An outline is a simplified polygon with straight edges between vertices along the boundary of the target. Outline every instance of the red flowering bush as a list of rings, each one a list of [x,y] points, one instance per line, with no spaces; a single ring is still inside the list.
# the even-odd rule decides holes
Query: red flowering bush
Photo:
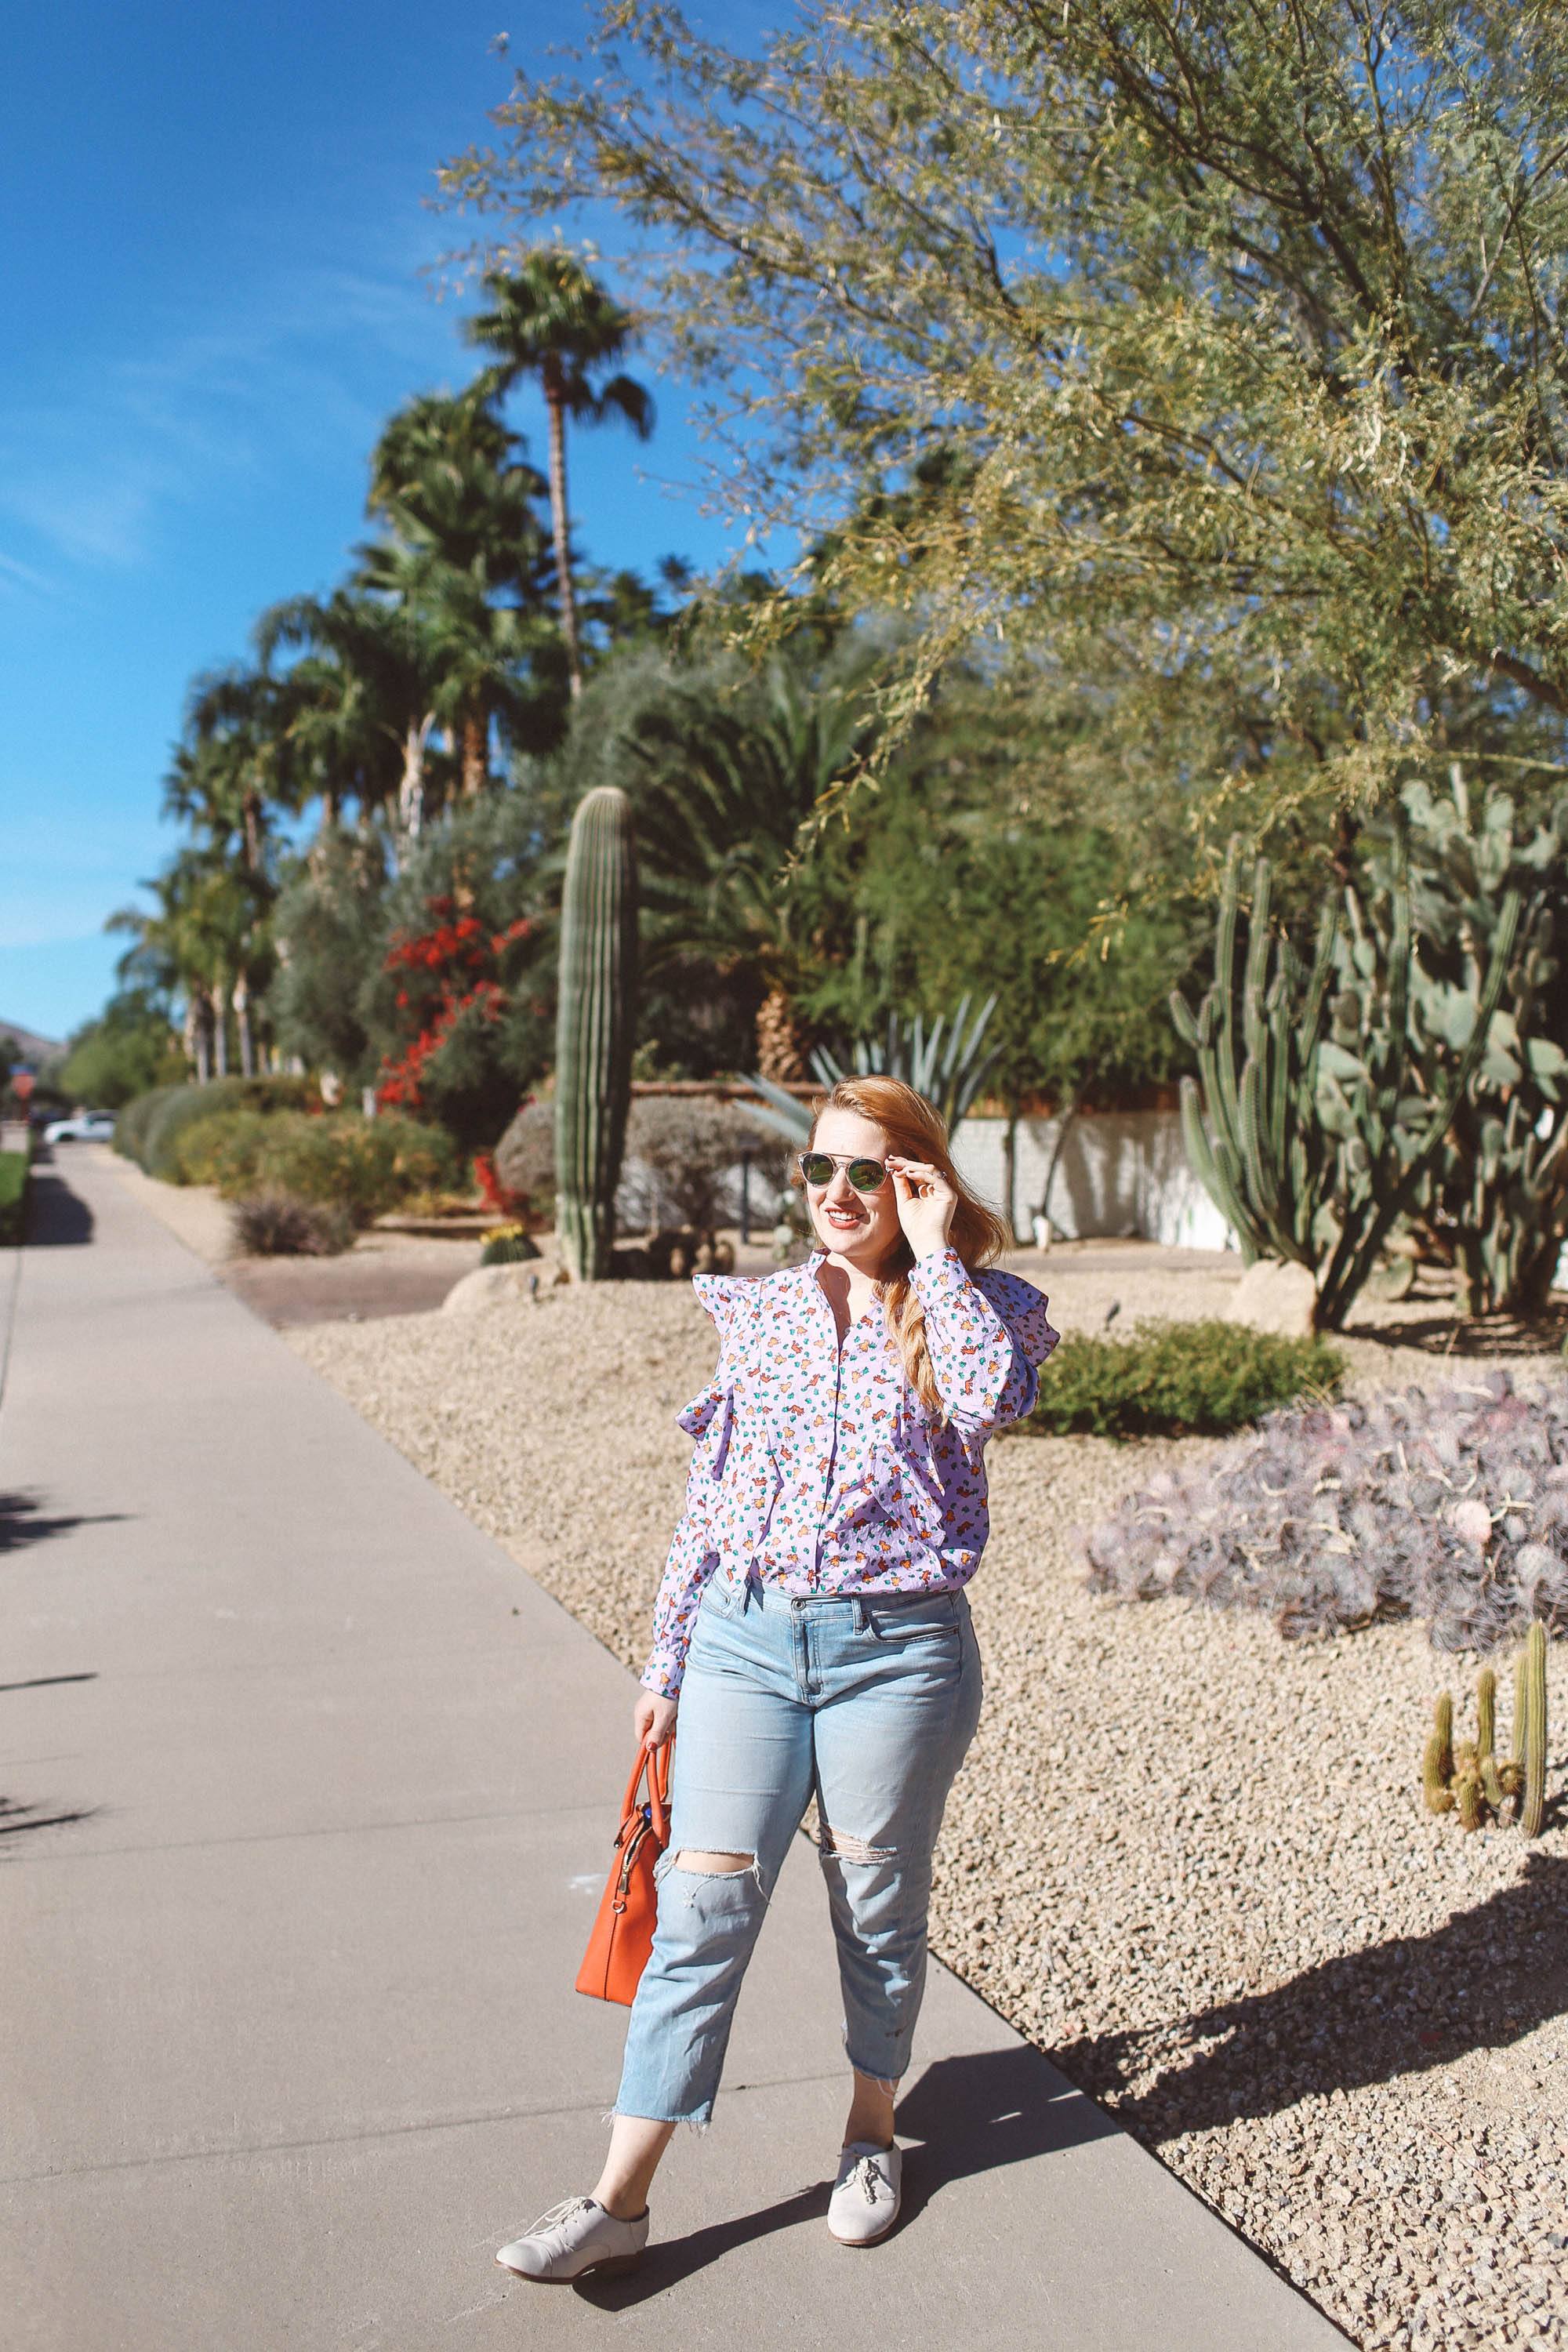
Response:
[[[384,972],[395,984],[394,1004],[413,1033],[400,1054],[384,1059],[376,1093],[380,1107],[416,1113],[427,1108],[433,1065],[455,1046],[474,1045],[474,1033],[500,1025],[508,1009],[508,994],[500,974],[508,950],[530,935],[531,924],[522,918],[493,932],[472,912],[459,912],[451,896],[437,896],[425,901],[431,928],[416,935],[395,934],[384,959]]]
[[[485,1206],[505,1218],[511,1219],[521,1216],[528,1207],[528,1196],[503,1182],[498,1172],[494,1152],[485,1151],[474,1156],[471,1163],[474,1184]]]

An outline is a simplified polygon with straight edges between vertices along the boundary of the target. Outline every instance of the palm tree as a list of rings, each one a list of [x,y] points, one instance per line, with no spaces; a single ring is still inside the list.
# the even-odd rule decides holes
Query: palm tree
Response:
[[[757,1032],[794,1033],[793,1000],[819,961],[819,943],[805,934],[795,892],[781,887],[781,875],[799,851],[803,830],[828,787],[854,770],[869,748],[875,725],[864,688],[876,650],[853,648],[836,661],[819,662],[804,633],[756,674],[722,660],[684,668],[656,653],[616,667],[590,698],[584,746],[596,770],[624,785],[636,808],[645,920],[644,970],[651,980],[705,965],[725,978],[746,973],[762,985]]]
[[[439,680],[433,635],[423,619],[395,599],[371,590],[361,578],[322,598],[301,595],[281,601],[264,613],[254,632],[258,656],[269,667],[285,648],[300,655],[287,674],[297,693],[295,720],[302,765],[322,798],[329,827],[346,797],[357,800],[362,822],[389,804],[405,836],[416,837],[426,812],[426,764],[429,739],[438,721]]]
[[[373,453],[369,509],[389,526],[389,536],[362,550],[357,584],[401,608],[427,635],[436,684],[429,709],[453,746],[462,793],[470,797],[489,779],[490,727],[540,748],[554,734],[559,683],[552,657],[556,632],[543,618],[549,572],[546,537],[536,508],[547,487],[489,404],[495,387],[482,383],[459,396],[421,395],[393,417]]]
[[[185,1001],[184,1029],[186,1052],[199,1083],[227,1075],[227,1012],[235,1008],[242,1071],[254,1074],[255,1055],[249,1020],[251,988],[265,965],[258,937],[258,919],[265,914],[251,879],[210,842],[181,850],[161,875],[142,885],[156,899],[155,908],[126,908],[109,917],[106,929],[132,933],[134,943],[119,963],[121,980],[146,980]]]
[[[298,803],[298,783],[291,755],[287,693],[281,683],[263,670],[237,664],[200,676],[188,697],[184,736],[165,781],[165,814],[202,824],[212,837],[231,839],[244,870],[257,877],[266,871],[269,813],[274,807],[294,808]]]
[[[200,932],[212,949],[198,977],[209,989],[218,988],[215,1038],[218,1075],[226,1074],[226,1012],[234,1013],[241,1068],[247,1076],[256,1074],[257,1059],[252,1008],[262,993],[274,960],[269,918],[276,889],[269,820],[277,809],[295,811],[302,804],[302,778],[291,726],[291,685],[260,669],[237,665],[197,678],[189,698],[184,732],[165,779],[165,811],[197,827],[199,838],[190,852],[184,898],[186,929]]]
[[[618,415],[640,439],[647,439],[654,423],[651,399],[646,389],[623,373],[595,383],[595,378],[621,356],[632,337],[633,319],[569,254],[544,247],[528,255],[516,270],[489,272],[481,280],[491,306],[463,324],[466,339],[498,354],[489,381],[502,392],[525,376],[538,377],[546,404],[549,443],[549,484],[562,631],[566,646],[572,697],[582,692],[582,659],[569,541],[564,420],[594,425]]]

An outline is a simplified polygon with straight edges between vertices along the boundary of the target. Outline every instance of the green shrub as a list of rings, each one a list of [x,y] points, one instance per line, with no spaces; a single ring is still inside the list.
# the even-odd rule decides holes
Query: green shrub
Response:
[[[111,1145],[114,1150],[140,1166],[145,1167],[145,1150],[147,1134],[153,1120],[166,1103],[187,1089],[182,1085],[170,1084],[154,1087],[136,1097],[120,1111]]]
[[[458,1172],[457,1150],[444,1133],[396,1114],[385,1114],[369,1121],[358,1114],[342,1113],[319,1117],[281,1117],[267,1121],[252,1171],[253,1180],[310,1200],[342,1207],[358,1225],[366,1225],[415,1192],[449,1187]]]
[[[0,1246],[18,1245],[24,1239],[26,1192],[31,1154],[25,1152],[0,1152]]]
[[[272,1191],[344,1210],[357,1225],[365,1225],[415,1194],[444,1192],[460,1173],[456,1148],[442,1131],[394,1113],[368,1120],[356,1111],[319,1114],[229,1106],[213,1109],[177,1130],[171,1156],[174,1181],[212,1184],[229,1201],[257,1191]]]
[[[182,1184],[213,1185],[226,1198],[234,1198],[252,1185],[262,1160],[266,1139],[280,1118],[289,1115],[243,1108],[215,1110],[183,1129],[176,1138],[174,1152],[175,1181]]]
[[[353,1220],[342,1208],[305,1200],[274,1188],[244,1195],[233,1203],[234,1244],[241,1254],[261,1255],[324,1255],[340,1254],[351,1246],[355,1234]]]
[[[451,1190],[463,1175],[456,1146],[442,1130],[395,1113],[366,1120],[359,1112],[307,1110],[315,1097],[312,1083],[301,1077],[229,1079],[153,1091],[121,1112],[115,1143],[149,1173],[167,1182],[215,1184],[226,1199],[257,1190],[274,1190],[346,1210],[357,1226],[366,1224],[415,1192]]]
[[[179,1182],[177,1149],[184,1130],[219,1111],[243,1108],[269,1113],[302,1109],[316,1097],[313,1082],[302,1077],[279,1076],[258,1078],[227,1077],[157,1092],[163,1097],[144,1119],[134,1126],[130,1151],[147,1173],[163,1181]],[[121,1124],[135,1119],[138,1105],[132,1104],[121,1117]]]
[[[1221,1434],[1249,1423],[1264,1412],[1303,1399],[1336,1394],[1346,1370],[1344,1359],[1323,1340],[1270,1335],[1216,1319],[1181,1321],[1142,1321],[1125,1340],[1086,1336],[1067,1339],[1055,1349],[1042,1372],[1038,1402],[1021,1428],[1041,1434],[1085,1433],[1113,1436]]]

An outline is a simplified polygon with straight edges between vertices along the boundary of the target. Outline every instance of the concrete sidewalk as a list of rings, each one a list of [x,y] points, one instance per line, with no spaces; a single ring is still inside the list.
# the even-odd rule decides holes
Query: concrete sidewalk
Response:
[[[952,1977],[933,1968],[917,2066],[900,2106],[909,2218],[883,2247],[860,2256],[833,2245],[822,2222],[846,2088],[830,1935],[817,1871],[803,1844],[786,1867],[742,2000],[713,2131],[678,2137],[654,2193],[656,2245],[639,2275],[596,2290],[531,2289],[494,2267],[493,2247],[597,2172],[625,2015],[570,1990],[603,1877],[628,1755],[629,1679],[603,1649],[314,1377],[103,1168],[40,1176],[37,1240],[22,1254],[0,1439],[5,1643],[0,1656],[0,2339],[49,2352],[426,2352],[444,2346],[719,2345],[1139,2352],[1303,2352],[1345,2340]],[[10,1299],[17,1254],[0,1252],[0,1315]]]

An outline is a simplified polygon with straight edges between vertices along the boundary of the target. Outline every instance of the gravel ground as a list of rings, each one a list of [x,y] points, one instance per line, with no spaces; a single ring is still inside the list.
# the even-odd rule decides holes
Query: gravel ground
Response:
[[[985,1716],[951,1801],[937,1863],[933,1948],[1119,2117],[1364,2347],[1438,2349],[1568,2344],[1568,1834],[1562,1801],[1532,1846],[1507,1828],[1465,1834],[1421,1808],[1415,1766],[1436,1692],[1473,1686],[1473,1664],[1434,1654],[1418,1628],[1384,1625],[1324,1645],[1289,1647],[1264,1622],[1171,1601],[1129,1607],[1084,1591],[1068,1536],[1164,1462],[1204,1444],[1013,1438],[993,1445],[994,1538],[971,1594],[988,1679]],[[486,1312],[290,1331],[289,1342],[635,1670],[645,1658],[651,1599],[682,1490],[689,1444],[670,1419],[711,1368],[712,1328],[685,1287],[613,1285]],[[1236,1262],[1090,1244],[1009,1262],[1047,1283],[1062,1329],[1100,1328],[1113,1298],[1131,1314],[1215,1312],[1237,1276]],[[1457,1343],[1441,1302],[1378,1310],[1348,1344],[1357,1388],[1443,1377],[1423,1349]],[[1553,1646],[1551,1706],[1555,1725],[1568,1719],[1568,1652]],[[1551,1785],[1561,1795],[1563,1753],[1553,1734]]]

